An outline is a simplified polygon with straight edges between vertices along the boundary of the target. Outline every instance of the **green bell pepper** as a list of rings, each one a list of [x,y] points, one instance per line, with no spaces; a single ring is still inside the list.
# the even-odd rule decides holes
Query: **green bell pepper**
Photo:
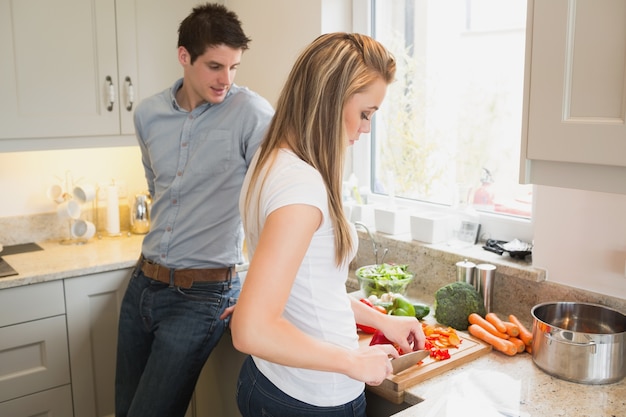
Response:
[[[408,300],[402,296],[397,295],[394,299],[391,308],[388,313],[392,315],[414,317],[416,312],[414,307],[412,303]]]

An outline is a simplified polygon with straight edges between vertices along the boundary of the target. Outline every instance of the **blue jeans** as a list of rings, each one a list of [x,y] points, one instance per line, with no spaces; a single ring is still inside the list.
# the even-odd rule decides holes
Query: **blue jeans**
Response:
[[[235,303],[241,286],[238,274],[224,282],[200,282],[187,289],[172,286],[147,278],[140,270],[136,270],[130,281],[122,302],[119,325],[115,387],[115,399],[116,417],[183,417],[187,409],[200,373],[210,353],[217,344],[230,321],[230,317],[225,320],[218,319],[225,308]]]
[[[315,406],[298,400],[287,395],[266,378],[258,369],[249,355],[241,367],[237,386],[237,402],[239,410],[243,417],[366,417],[366,401],[364,393],[352,401],[343,405],[331,407],[325,407]]]

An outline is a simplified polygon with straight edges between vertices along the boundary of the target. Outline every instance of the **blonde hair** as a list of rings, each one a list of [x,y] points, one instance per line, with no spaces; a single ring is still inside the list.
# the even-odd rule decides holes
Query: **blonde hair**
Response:
[[[246,196],[246,206],[250,205],[251,191],[255,182],[259,181],[263,166],[272,164],[276,150],[286,143],[298,157],[319,171],[327,189],[329,210],[335,236],[335,260],[338,266],[345,262],[353,247],[348,222],[343,212],[342,197],[342,180],[347,140],[343,122],[343,109],[346,102],[355,94],[363,92],[376,80],[381,79],[388,84],[394,80],[396,66],[394,58],[379,42],[365,35],[339,32],[322,35],[309,44],[297,59],[279,97],[275,113],[260,149],[258,162],[251,176],[250,187]]]

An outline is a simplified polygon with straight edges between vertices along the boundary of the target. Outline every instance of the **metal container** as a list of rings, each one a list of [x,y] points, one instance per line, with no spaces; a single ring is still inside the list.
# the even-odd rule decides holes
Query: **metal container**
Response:
[[[130,222],[130,228],[132,233],[137,234],[146,234],[150,229],[150,220],[151,198],[149,194],[147,192],[136,194],[131,205]]]
[[[626,316],[616,310],[597,304],[573,302],[553,302],[536,305],[532,308],[533,330],[532,355],[535,365],[550,375],[569,381],[586,384],[607,384],[620,381],[626,374]]]
[[[465,259],[464,261],[460,261],[456,263],[456,271],[457,281],[461,282],[465,282],[476,287],[474,273],[475,267],[476,265],[472,262]]]

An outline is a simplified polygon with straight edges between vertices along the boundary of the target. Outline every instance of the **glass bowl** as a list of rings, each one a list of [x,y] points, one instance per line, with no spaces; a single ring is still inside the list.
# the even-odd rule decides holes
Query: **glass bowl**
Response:
[[[407,287],[414,279],[413,273],[409,272],[406,265],[384,264],[379,264],[375,265],[369,265],[358,268],[355,273],[361,289],[366,298],[373,294],[380,298],[381,295],[389,292],[403,295],[406,295]]]

